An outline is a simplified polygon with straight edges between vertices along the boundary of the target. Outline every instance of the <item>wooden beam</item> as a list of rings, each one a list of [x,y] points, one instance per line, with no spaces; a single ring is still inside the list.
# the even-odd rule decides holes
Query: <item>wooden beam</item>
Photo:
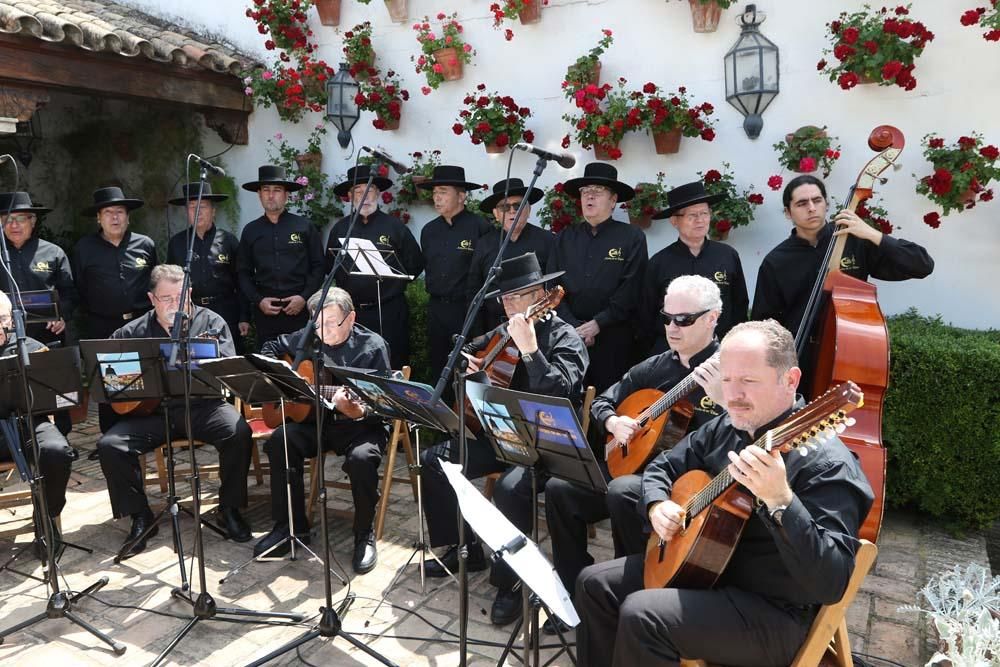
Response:
[[[48,92],[43,88],[19,86],[15,84],[0,85],[0,116],[8,118],[14,118],[22,122],[30,120],[36,110],[50,101]]]

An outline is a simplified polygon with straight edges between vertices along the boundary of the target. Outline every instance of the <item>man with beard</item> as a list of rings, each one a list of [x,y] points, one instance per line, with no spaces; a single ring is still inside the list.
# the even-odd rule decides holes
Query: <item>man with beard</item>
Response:
[[[127,557],[145,550],[147,540],[158,533],[157,525],[144,535],[154,519],[146,497],[138,456],[164,444],[168,438],[179,439],[188,437],[183,399],[171,399],[149,416],[124,416],[97,441],[97,451],[107,483],[114,518],[131,517],[131,527],[124,544],[129,546]],[[221,486],[219,496],[219,513],[229,538],[238,542],[251,540],[250,529],[238,510],[247,504],[247,477],[251,456],[251,431],[245,420],[233,406],[219,398],[201,398],[191,400],[192,439],[212,444],[219,452]],[[112,339],[145,338],[168,338],[179,308],[184,273],[180,266],[158,265],[152,272],[148,294],[153,310],[114,332]],[[193,304],[186,314],[189,335],[192,339],[204,336],[217,338],[221,357],[236,355],[231,335],[223,317],[205,308]],[[169,435],[166,430],[162,409],[168,409]]]
[[[728,411],[687,436],[664,457],[651,463],[643,474],[639,512],[654,532],[668,544],[685,524],[685,510],[670,497],[675,482],[686,472],[699,469],[714,477],[725,470],[757,500],[722,575],[712,589],[682,588],[643,589],[644,555],[635,555],[587,567],[578,577],[574,601],[582,621],[577,631],[578,665],[587,666],[677,665],[682,657],[697,658],[716,665],[789,665],[804,640],[820,606],[840,600],[853,571],[859,528],[872,503],[873,492],[853,455],[837,437],[803,457],[793,451],[785,457],[777,447],[769,452],[754,443],[803,405],[795,394],[800,377],[792,335],[774,320],[737,324],[720,345],[723,401]]]
[[[234,343],[238,354],[244,353],[244,337],[248,334],[250,317],[245,299],[240,294],[237,270],[238,238],[230,232],[215,226],[216,204],[229,198],[223,194],[213,194],[210,184],[196,182],[183,185],[181,197],[168,200],[169,205],[186,206],[187,229],[174,235],[168,243],[167,263],[181,266],[185,263],[192,229],[195,233],[190,280],[193,304],[205,307],[222,316],[234,337]]]
[[[532,205],[542,199],[544,193],[538,188],[528,189],[518,177],[497,182],[493,187],[493,193],[481,202],[480,209],[484,214],[492,214],[501,226],[501,230],[492,230],[481,239],[473,255],[468,277],[467,297],[470,302],[482,286],[497,255],[503,236],[513,227],[510,240],[504,251],[501,261],[530,252],[534,254],[541,266],[545,266],[554,243],[555,236],[550,232],[528,223]],[[506,318],[502,304],[498,301],[487,300],[480,311],[471,334],[477,335],[495,328]],[[529,202],[515,222],[514,216],[525,195]]]
[[[353,209],[358,211],[357,221],[351,232],[353,238],[370,240],[381,253],[387,264],[404,275],[418,276],[424,269],[424,258],[416,241],[408,227],[395,217],[380,210],[378,205],[380,194],[392,187],[392,180],[376,174],[365,197],[366,184],[371,174],[371,167],[365,164],[348,169],[346,180],[335,187],[333,192],[341,197],[349,196]],[[410,315],[405,293],[409,281],[394,277],[380,282],[375,277],[350,274],[355,262],[347,257],[336,277],[337,284],[351,295],[358,323],[367,328],[380,334],[389,346],[392,367],[398,369],[410,363]],[[333,225],[327,243],[326,269],[330,270],[341,247],[340,239],[346,235],[352,215],[348,214]]]
[[[249,223],[242,230],[238,254],[239,288],[254,310],[258,348],[280,335],[301,329],[309,321],[305,309],[306,299],[322,285],[324,271],[323,250],[318,230],[310,220],[286,210],[289,194],[303,188],[301,184],[286,179],[284,167],[266,165],[259,167],[257,180],[243,184],[243,189],[257,193],[265,214]]]
[[[589,349],[591,364],[584,382],[602,392],[619,379],[628,368],[631,357],[633,321],[637,314],[641,283],[647,260],[647,248],[645,234],[636,227],[614,220],[611,216],[616,204],[630,200],[634,195],[634,189],[617,179],[617,169],[605,163],[595,162],[586,165],[584,176],[566,181],[564,188],[566,193],[581,200],[584,223],[565,228],[558,236],[547,266],[548,272],[565,271],[561,281],[566,290],[566,296],[559,308],[559,316],[574,326]]]

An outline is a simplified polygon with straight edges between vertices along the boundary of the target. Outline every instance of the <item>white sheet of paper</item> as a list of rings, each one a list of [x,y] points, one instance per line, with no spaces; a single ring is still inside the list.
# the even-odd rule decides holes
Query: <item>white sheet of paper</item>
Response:
[[[527,538],[527,544],[514,554],[504,552],[503,557],[525,584],[536,593],[549,610],[570,627],[575,627],[580,621],[569,595],[556,572],[534,542]],[[464,518],[480,538],[494,551],[523,534],[463,476],[460,465],[441,460],[442,467],[455,493]]]
[[[413,277],[402,273],[387,264],[381,253],[370,240],[361,238],[351,237],[346,246],[349,256],[355,264],[352,274],[361,275],[403,278],[412,279]],[[343,247],[345,239],[340,237],[339,241]]]

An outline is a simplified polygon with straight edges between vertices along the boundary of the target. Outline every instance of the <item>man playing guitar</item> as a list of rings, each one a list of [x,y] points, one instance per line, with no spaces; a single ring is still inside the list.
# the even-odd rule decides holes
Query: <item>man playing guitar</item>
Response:
[[[723,399],[728,411],[687,436],[665,456],[652,462],[643,474],[640,511],[669,550],[677,546],[687,519],[683,508],[671,500],[672,484],[688,471],[703,470],[713,476],[724,471],[757,499],[729,562],[713,589],[663,588],[643,590],[644,556],[634,555],[585,568],[577,581],[575,600],[582,622],[577,634],[580,665],[678,665],[682,657],[729,665],[790,664],[806,635],[820,605],[840,599],[850,578],[859,541],[855,537],[874,495],[853,455],[836,436],[806,456],[783,457],[777,448],[769,453],[752,441],[787,419],[801,403],[795,393],[801,376],[791,335],[774,320],[737,324],[722,341],[720,355]]]

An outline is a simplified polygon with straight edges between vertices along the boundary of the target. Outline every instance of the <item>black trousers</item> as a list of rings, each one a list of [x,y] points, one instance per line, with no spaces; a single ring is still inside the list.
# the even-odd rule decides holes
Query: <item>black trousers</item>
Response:
[[[561,479],[550,479],[545,487],[545,514],[552,545],[553,564],[567,590],[572,594],[578,574],[586,567],[594,563],[594,558],[588,553],[588,524],[611,517],[616,558],[633,553],[643,553],[644,542],[641,517],[635,509],[640,495],[641,476],[629,475],[610,481],[608,495],[596,493]],[[626,551],[626,543],[629,548],[636,551]]]
[[[254,313],[254,319],[256,330],[256,339],[258,350],[267,342],[274,339],[283,334],[293,333],[303,328],[309,320],[308,309],[304,307],[297,316],[290,316],[284,313],[273,316],[265,315],[256,307]]]
[[[124,417],[113,426],[98,440],[97,449],[103,471],[106,478],[114,517],[119,518],[144,511],[149,507],[137,455],[153,450],[166,442],[167,433],[163,415],[159,413],[145,417]],[[235,508],[244,507],[247,502],[247,478],[251,457],[251,431],[245,420],[233,406],[220,400],[203,400],[192,403],[192,429],[194,439],[214,445],[219,454],[221,484],[220,501],[221,506]],[[172,408],[169,412],[170,437],[175,440],[187,438],[184,409]]]
[[[428,359],[431,373],[435,379],[439,377],[453,347],[452,335],[459,333],[463,324],[467,306],[464,300],[457,302],[445,301],[432,297],[428,300],[427,317],[427,337],[429,345]],[[450,378],[444,395],[449,403],[454,396],[452,379]]]
[[[75,451],[70,447],[62,433],[44,417],[36,417],[35,430],[40,452],[38,471],[44,479],[45,495],[50,517],[56,517],[61,513],[66,503],[66,489],[70,475],[72,462],[76,457]],[[5,437],[0,433],[0,462],[12,461]],[[33,456],[33,446],[22,440],[21,447],[29,463]]]
[[[222,317],[226,322],[231,334],[237,354],[242,355],[246,353],[246,341],[245,337],[241,335],[238,328],[238,324],[240,320],[239,313],[239,304],[237,295],[227,298],[217,298],[204,306]],[[202,305],[197,298],[195,300],[196,305]]]
[[[633,339],[631,327],[627,324],[607,326],[596,335],[594,345],[589,348],[590,364],[584,379],[584,385],[594,385],[598,395],[620,379],[631,368]]]
[[[376,508],[380,495],[378,480],[378,469],[387,441],[385,429],[376,425],[346,424],[342,427],[326,425],[323,436],[323,452],[331,451],[344,456],[343,469],[349,477],[355,509],[353,528],[355,533],[364,533],[372,529]],[[304,461],[317,456],[315,422],[296,423],[289,422],[276,429],[264,446],[270,464],[272,521],[277,525],[288,526],[288,502],[286,478],[290,481],[292,516],[295,532],[306,532],[308,524],[305,509],[303,471]],[[288,450],[288,464],[286,469],[285,450],[286,435]]]
[[[746,666],[758,667],[789,665],[807,634],[816,611],[790,608],[757,594],[730,587],[707,590],[673,589],[643,589],[643,555],[634,555],[590,566],[582,571],[577,581],[574,602],[582,621],[577,631],[578,666],[585,667],[677,666],[682,657],[735,667]]]
[[[389,347],[391,368],[399,370],[405,365],[409,365],[410,357],[410,327],[409,308],[404,295],[399,296],[382,302],[380,324],[378,304],[355,304],[357,322],[371,330],[379,333],[386,341]]]

